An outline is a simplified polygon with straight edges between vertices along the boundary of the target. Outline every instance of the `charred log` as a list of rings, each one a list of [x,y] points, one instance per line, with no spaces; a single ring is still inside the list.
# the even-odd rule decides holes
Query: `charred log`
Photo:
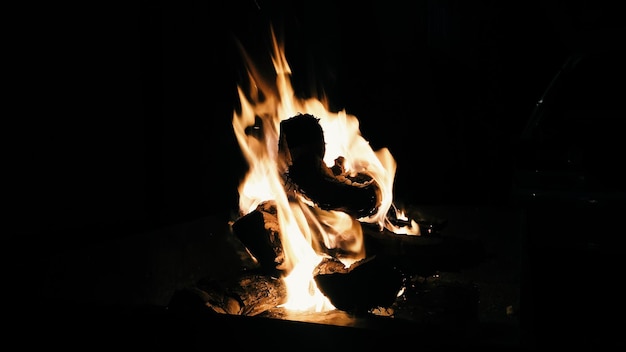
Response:
[[[406,280],[405,290],[393,306],[393,314],[395,318],[417,321],[444,326],[451,331],[458,328],[462,328],[468,324],[478,320],[478,308],[480,301],[480,287],[474,282],[449,273],[440,273],[442,274],[427,277],[411,275]]]
[[[376,213],[381,201],[381,196],[379,187],[370,176],[364,173],[348,174],[343,167],[343,157],[339,157],[332,168],[328,167],[323,160],[325,153],[325,141],[322,129],[317,118],[309,114],[299,114],[281,122],[280,126],[279,149],[287,167],[286,174],[286,179],[299,192],[324,210],[338,210],[343,211],[357,218],[366,217]]]
[[[170,310],[179,312],[202,311],[207,309],[214,313],[236,315],[255,316],[272,309],[284,303],[286,298],[286,289],[283,280],[262,275],[251,274],[242,276],[233,282],[222,282],[208,281],[200,282],[197,287],[178,291],[174,294],[168,306]]]
[[[374,255],[385,259],[403,272],[425,276],[430,276],[440,271],[455,272],[481,264],[488,256],[482,242],[478,240],[439,235],[435,236],[415,236],[395,234],[385,229],[381,231],[376,227],[369,224],[363,224],[364,243],[369,255]]]
[[[232,226],[233,232],[257,261],[260,267],[260,271],[265,274],[276,277],[280,277],[282,270],[280,267],[284,260],[284,255],[277,215],[277,209],[275,203],[270,200],[261,204],[253,211],[243,216],[235,221]]]
[[[373,309],[390,307],[394,303],[403,284],[403,278],[402,273],[388,263],[376,257],[369,257],[353,264],[349,267],[345,267],[339,260],[332,258],[325,259],[315,268],[314,279],[321,291],[337,309],[356,314],[364,314]]]
[[[230,291],[231,294],[236,295],[242,303],[240,314],[248,316],[255,316],[279,305],[285,303],[287,295],[286,287],[283,280],[276,278],[257,275],[243,276]]]

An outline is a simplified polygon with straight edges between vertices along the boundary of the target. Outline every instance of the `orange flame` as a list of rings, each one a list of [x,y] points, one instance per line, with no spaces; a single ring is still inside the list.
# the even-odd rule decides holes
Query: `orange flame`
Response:
[[[366,256],[360,222],[372,223],[396,233],[419,235],[419,226],[412,220],[411,225],[399,228],[386,219],[393,202],[393,186],[397,163],[387,148],[374,151],[360,133],[358,119],[344,111],[330,112],[325,97],[304,99],[295,96],[291,83],[291,70],[288,64],[283,46],[279,44],[272,29],[273,61],[276,77],[275,85],[262,79],[257,69],[248,58],[247,62],[250,87],[246,92],[238,85],[238,94],[241,105],[240,110],[233,113],[233,128],[240,147],[249,167],[248,171],[239,187],[239,209],[244,215],[254,210],[263,202],[272,201],[276,204],[282,244],[285,256],[283,266],[288,274],[284,278],[288,293],[287,302],[282,306],[292,310],[321,311],[334,309],[331,303],[320,293],[313,279],[313,272],[324,256],[320,246],[330,249],[337,248],[352,255],[340,259],[346,266]],[[324,161],[330,168],[337,157],[345,157],[344,169],[349,172],[367,172],[380,187],[382,201],[376,213],[365,218],[355,219],[340,211],[328,211],[317,208],[309,202],[286,191],[281,174],[282,165],[278,153],[280,122],[300,113],[311,114],[318,118],[323,131],[326,144]],[[400,219],[405,215],[397,210],[396,218]]]

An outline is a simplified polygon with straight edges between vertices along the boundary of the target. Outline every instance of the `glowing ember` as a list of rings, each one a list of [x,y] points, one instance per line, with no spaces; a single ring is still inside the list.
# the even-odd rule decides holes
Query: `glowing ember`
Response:
[[[291,83],[291,71],[286,59],[283,46],[279,44],[272,30],[273,55],[272,60],[276,75],[275,82],[265,82],[251,61],[247,61],[250,86],[247,92],[239,86],[238,91],[241,108],[233,114],[233,126],[238,142],[249,166],[248,172],[239,188],[239,205],[242,215],[248,214],[265,201],[275,201],[282,244],[285,256],[281,269],[286,273],[284,279],[287,286],[288,296],[284,307],[291,310],[322,311],[335,309],[326,297],[319,291],[313,278],[313,270],[326,255],[320,248],[341,250],[342,255],[340,259],[346,266],[366,256],[360,222],[367,222],[396,233],[419,235],[419,227],[415,221],[407,221],[407,226],[399,227],[387,219],[390,209],[394,211],[396,219],[406,219],[404,213],[393,206],[393,185],[397,163],[387,148],[374,151],[361,134],[357,118],[343,111],[329,112],[326,101],[315,98],[302,99],[295,96]],[[288,162],[279,153],[280,122],[299,114],[309,114],[318,118],[326,142],[323,160],[329,168],[341,159],[344,172],[351,174],[367,174],[377,184],[381,195],[380,205],[373,214],[356,219],[341,211],[321,209],[300,193],[286,186],[285,177]]]

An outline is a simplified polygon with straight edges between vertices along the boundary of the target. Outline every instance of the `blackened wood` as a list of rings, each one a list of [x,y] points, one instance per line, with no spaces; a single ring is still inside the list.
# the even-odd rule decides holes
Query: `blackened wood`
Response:
[[[237,296],[242,303],[241,315],[251,316],[255,316],[280,305],[286,302],[287,296],[287,292],[285,284],[283,280],[278,278],[261,275],[250,275],[243,276],[233,288],[231,292]]]
[[[238,238],[258,262],[262,272],[271,276],[279,277],[283,272],[279,267],[284,261],[284,255],[277,216],[275,203],[272,201],[268,201],[261,204],[253,211],[236,220],[232,225],[233,234]]]
[[[236,279],[227,282],[207,280],[200,281],[196,287],[175,292],[168,306],[170,310],[185,313],[209,310],[215,313],[235,315],[255,316],[272,309],[284,303],[287,296],[286,287],[283,280],[269,276],[250,273],[243,275]]]
[[[339,260],[332,258],[323,259],[314,271],[314,279],[321,291],[337,309],[357,314],[367,313],[372,309],[380,307],[390,307],[395,301],[403,285],[403,276],[401,272],[385,261],[373,256],[364,259],[353,264],[349,267],[345,267]]]
[[[343,157],[339,157],[332,168],[328,167],[323,160],[325,152],[325,141],[323,131],[319,123],[319,119],[309,114],[299,114],[281,122],[280,126],[279,151],[287,166],[286,179],[298,191],[324,210],[337,210],[345,212],[357,218],[367,217],[376,213],[380,205],[381,199],[380,189],[371,176],[364,173],[359,173],[352,175],[345,172],[343,168]]]
[[[396,234],[386,229],[381,230],[376,226],[369,224],[362,224],[365,245],[368,255],[375,255],[388,261],[404,273],[425,276],[429,276],[441,271],[456,272],[462,269],[476,266],[489,257],[481,241],[441,235],[435,236],[416,236],[400,234]]]
[[[393,307],[393,316],[397,318],[445,326],[452,331],[477,321],[481,294],[479,286],[472,280],[450,273],[441,273],[443,274],[426,277],[420,276],[409,276],[402,294],[396,301]]]

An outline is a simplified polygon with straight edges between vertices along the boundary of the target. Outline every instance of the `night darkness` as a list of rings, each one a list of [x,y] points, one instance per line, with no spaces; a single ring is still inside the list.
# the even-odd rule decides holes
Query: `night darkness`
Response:
[[[510,201],[512,141],[518,137],[538,98],[568,54],[613,50],[624,36],[624,20],[610,1],[356,1],[182,1],[88,2],[68,6],[52,2],[15,10],[4,52],[10,63],[4,67],[11,77],[7,102],[14,107],[5,111],[9,180],[8,214],[3,239],[13,297],[40,287],[30,275],[21,275],[22,269],[31,273],[57,253],[118,240],[207,217],[228,221],[237,211],[237,188],[246,168],[232,131],[231,118],[237,103],[236,86],[246,76],[237,41],[259,62],[269,60],[270,23],[283,36],[297,94],[305,96],[327,95],[334,110],[344,109],[359,118],[362,133],[375,149],[387,146],[397,160],[396,198],[413,205],[505,207]],[[43,282],[55,281],[42,275]]]
[[[13,111],[10,158],[15,158],[14,217],[27,233],[143,221],[148,224],[174,223],[208,214],[225,213],[237,208],[233,198],[244,166],[229,125],[236,102],[236,86],[244,77],[242,60],[234,40],[240,40],[251,56],[261,62],[269,60],[269,23],[283,31],[294,83],[300,94],[314,96],[323,90],[337,109],[343,108],[360,119],[362,132],[374,148],[388,147],[399,163],[397,193],[415,203],[498,203],[506,200],[508,143],[516,136],[553,73],[569,53],[580,50],[586,30],[611,32],[618,15],[590,3],[516,2],[510,3],[437,1],[410,3],[358,3],[267,1],[234,1],[223,4],[210,2],[141,2],[137,4],[86,6],[75,8],[40,7],[23,11],[12,53],[16,85],[12,91],[19,100],[19,108]]]

